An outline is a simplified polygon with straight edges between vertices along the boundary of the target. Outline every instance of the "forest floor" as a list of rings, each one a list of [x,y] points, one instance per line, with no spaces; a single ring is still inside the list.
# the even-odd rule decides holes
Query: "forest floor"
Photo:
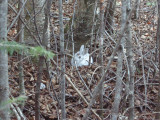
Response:
[[[155,115],[156,107],[156,101],[158,93],[158,72],[155,72],[156,65],[155,60],[156,31],[157,25],[157,20],[156,5],[144,0],[141,2],[140,13],[140,18],[136,20],[132,20],[133,49],[134,55],[134,63],[136,67],[135,76],[135,112],[136,120],[153,120]],[[87,85],[91,92],[92,91],[100,79],[100,74],[98,69],[99,65],[95,62],[90,66],[80,67],[77,69],[71,67],[70,61],[66,61],[66,82],[66,105],[67,119],[74,120],[80,120],[83,116],[87,107],[87,105],[73,87],[68,81],[71,80],[74,85],[78,90],[85,98],[89,103],[90,95],[83,82]],[[56,63],[52,62],[52,77],[50,81],[47,76],[47,70],[44,70],[42,83],[44,85],[41,90],[40,101],[40,107],[41,115],[44,120],[57,120],[59,115],[61,111],[58,105],[60,100],[60,93],[58,79],[59,81],[59,70]],[[28,120],[35,120],[34,102],[35,96],[35,89],[37,77],[37,60],[33,59],[28,59],[23,62],[24,66],[24,75],[27,100],[26,100],[23,113]],[[117,61],[115,60],[112,64],[110,69],[106,77],[104,85],[104,120],[110,120],[111,111],[114,98],[114,92],[116,77],[116,67]],[[9,75],[10,91],[13,97],[19,97],[18,74],[18,59],[16,54],[13,54],[13,56],[9,56]],[[58,7],[54,4],[52,8],[53,15],[53,19],[54,29],[57,36],[59,32],[58,17]],[[104,66],[107,66],[108,57],[113,49],[114,43],[106,40],[105,42],[106,46],[104,53]],[[119,115],[124,117],[127,116],[127,113],[123,113],[128,105],[128,101],[126,100],[125,87],[124,87],[122,95],[123,102],[122,100],[121,102]],[[68,19],[72,17],[73,9],[73,2],[68,4],[64,4],[64,16],[66,19],[65,23],[67,23]],[[115,24],[116,28],[120,28],[120,18],[121,14],[120,9],[121,3],[117,1],[117,9],[115,15]],[[16,27],[13,27],[8,35],[12,39],[16,34]],[[126,67],[127,66],[123,65],[124,81],[127,81]],[[97,102],[92,108],[98,113],[99,107],[98,109],[99,103]],[[15,16],[9,13],[9,20],[12,21]],[[92,114],[91,119],[96,119],[95,115]],[[11,120],[16,120],[14,115]]]

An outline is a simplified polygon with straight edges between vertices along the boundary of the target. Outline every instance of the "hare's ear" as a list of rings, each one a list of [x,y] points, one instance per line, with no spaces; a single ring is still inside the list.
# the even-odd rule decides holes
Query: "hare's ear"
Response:
[[[80,52],[80,54],[82,54],[84,50],[84,45],[81,45]]]

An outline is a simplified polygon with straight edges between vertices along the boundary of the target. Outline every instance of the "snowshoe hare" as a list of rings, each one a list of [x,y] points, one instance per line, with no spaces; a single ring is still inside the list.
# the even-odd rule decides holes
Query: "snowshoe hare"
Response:
[[[71,60],[71,61],[72,66],[78,66],[76,67],[83,66],[88,66],[89,64],[89,56],[88,49],[85,49],[84,46],[83,44],[80,49],[81,50],[76,53],[75,54]],[[90,61],[91,65],[93,63],[93,59],[91,56]]]

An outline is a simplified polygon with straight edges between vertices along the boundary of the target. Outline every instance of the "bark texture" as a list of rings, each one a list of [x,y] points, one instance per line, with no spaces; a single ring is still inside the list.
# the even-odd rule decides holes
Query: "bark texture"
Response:
[[[60,47],[61,63],[61,75],[60,79],[61,93],[61,102],[62,118],[60,119],[65,120],[66,120],[66,115],[65,100],[65,60],[64,45],[64,32],[63,17],[62,2],[62,0],[59,0],[59,18],[60,34]]]
[[[20,54],[18,56],[19,62],[18,66],[19,74],[19,81],[20,95],[25,95],[25,91],[24,80],[23,65],[23,49]],[[24,9],[22,7],[24,3],[24,0],[19,0],[19,10],[22,9],[23,9],[21,12],[20,17],[19,15],[18,26],[18,30],[19,34],[17,42],[18,41],[19,43],[23,43],[24,41],[24,26],[21,20],[21,19],[24,20]],[[24,105],[24,104],[24,102],[21,106],[22,110]]]
[[[133,50],[132,40],[131,25],[131,20],[129,20],[126,28],[126,48],[127,54],[126,52],[127,56],[128,66],[129,75],[128,73],[129,87],[129,91],[130,89],[129,94],[129,120],[134,120],[134,116],[135,118],[134,113],[134,69],[135,67],[133,63],[133,55],[132,48]],[[126,0],[126,12],[128,17],[129,15],[129,14],[131,10],[131,2],[130,0]]]
[[[45,62],[45,60],[44,56],[40,56],[39,59],[39,61],[38,66],[39,66],[36,85],[35,101],[35,118],[36,120],[40,120],[40,107],[39,103],[40,89],[41,82],[42,80],[43,66]],[[52,3],[53,2],[49,0],[49,2],[48,0],[45,6],[44,12],[45,14],[45,18],[43,24],[44,22],[43,27],[44,25],[43,30],[42,45],[43,47],[47,49],[49,47],[48,45],[50,38],[49,27],[50,29],[49,24],[50,10]]]
[[[157,44],[159,52],[160,54],[160,48],[159,50],[160,47],[160,43],[159,45],[160,41],[159,43],[160,39],[160,0],[157,0],[158,6],[158,20],[157,33]],[[159,120],[160,118],[160,70],[159,72],[159,88],[157,102],[157,106],[156,110],[157,108],[157,113],[155,119],[155,120]],[[159,57],[159,71],[160,69],[160,55],[158,55]]]
[[[116,0],[110,0],[107,2],[107,6],[105,12],[105,25],[106,23],[105,27],[106,31],[110,34],[114,33],[113,32],[114,17],[115,8],[116,4]]]
[[[42,42],[43,32],[44,18],[45,20],[44,9],[45,0],[28,0],[26,4],[27,11],[25,11],[25,17],[28,22],[28,25],[30,32],[26,29],[25,30],[24,37],[24,41],[26,44],[35,45],[40,45]],[[31,34],[32,32],[32,36]]]
[[[99,37],[100,35],[99,42],[99,46],[100,50],[99,55],[99,62],[101,67],[102,65],[103,67],[103,51],[104,37],[103,38],[104,32],[104,0],[100,0],[100,26],[99,30],[100,28],[99,33],[100,33]],[[100,103],[100,110],[101,108],[100,112],[100,116],[103,120],[103,86],[104,88],[103,82],[101,86],[99,93],[100,91],[100,101],[99,99]],[[102,76],[104,72],[104,68],[102,67],[101,70],[101,76]]]
[[[139,18],[139,10],[140,4],[140,0],[136,0],[135,3],[136,7],[135,5],[134,12],[134,18],[137,19]]]
[[[0,50],[0,107],[3,107],[4,103],[6,103],[9,99],[9,93],[8,76],[8,54],[6,50]],[[7,18],[8,4],[8,0],[0,0],[0,42],[2,42],[6,40],[7,40]],[[5,105],[3,109],[0,109],[0,118],[3,120],[10,120],[9,111],[9,105]]]
[[[97,0],[78,0],[77,3],[77,5],[75,15],[73,28],[74,40],[75,48],[75,52],[76,52],[80,49],[81,45],[85,45],[91,38],[92,28],[93,24],[95,24],[95,22],[93,20],[94,13],[95,7],[95,1]],[[69,24],[65,29],[65,33],[67,31],[70,26]],[[72,44],[68,44],[71,46],[72,46]],[[95,33],[95,32],[96,31],[92,32]],[[98,26],[97,28],[99,28]]]
[[[112,120],[117,120],[119,113],[118,115],[119,111],[119,107],[121,100],[122,84],[122,73],[123,57],[123,49],[122,49],[124,45],[125,39],[125,37],[123,37],[121,41],[121,45],[118,50],[118,57],[117,70],[116,83],[115,90],[115,94],[114,101],[112,109]],[[124,0],[122,0],[122,9],[121,7],[122,11],[121,24],[121,29],[123,28],[126,22],[127,15],[126,10],[126,1]]]

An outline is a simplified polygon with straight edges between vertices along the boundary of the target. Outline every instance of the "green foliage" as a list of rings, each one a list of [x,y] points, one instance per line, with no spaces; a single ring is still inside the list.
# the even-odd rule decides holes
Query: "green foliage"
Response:
[[[16,42],[12,41],[4,41],[0,43],[0,48],[1,50],[5,50],[6,49],[11,56],[13,53],[14,52],[16,52],[20,54],[22,53],[22,50],[26,55],[30,55],[38,58],[38,56],[43,56],[48,59],[52,59],[54,57],[54,53],[50,52],[52,51],[48,51],[43,47],[39,47],[41,46],[35,47],[27,46],[23,44],[20,44]]]
[[[0,110],[4,109],[6,106],[11,104],[14,103],[20,104],[24,102],[25,100],[26,102],[27,97],[25,96],[18,96],[20,97],[9,99],[9,100],[2,103],[1,102],[0,109]]]
[[[155,2],[147,2],[146,5],[149,6],[155,6],[156,5]]]

